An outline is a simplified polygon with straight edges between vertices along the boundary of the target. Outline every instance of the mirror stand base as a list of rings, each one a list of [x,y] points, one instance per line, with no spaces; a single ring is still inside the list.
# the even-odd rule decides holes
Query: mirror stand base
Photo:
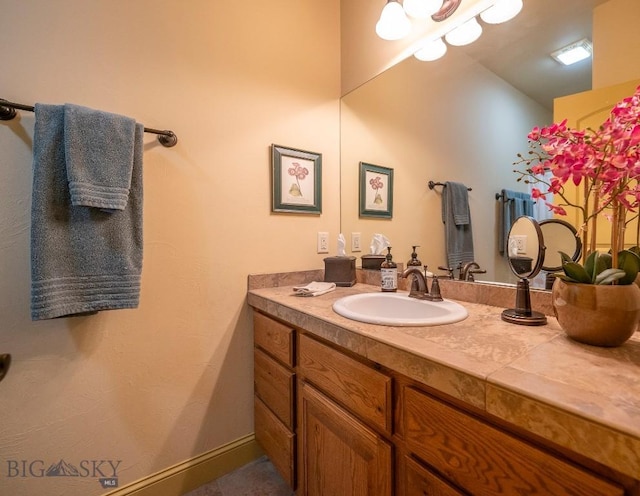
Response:
[[[545,315],[540,312],[535,311],[525,312],[524,313],[520,310],[516,309],[505,309],[501,315],[502,320],[514,324],[534,326],[543,325],[547,324],[547,319]]]

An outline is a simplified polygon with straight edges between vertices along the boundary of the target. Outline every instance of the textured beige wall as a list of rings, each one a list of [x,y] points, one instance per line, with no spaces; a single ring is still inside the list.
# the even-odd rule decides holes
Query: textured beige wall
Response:
[[[174,129],[180,141],[172,150],[158,145],[152,135],[145,135],[144,261],[140,309],[34,323],[29,320],[29,249],[31,158],[34,115],[26,112],[0,129],[0,351],[13,353],[13,366],[0,387],[0,494],[23,496],[38,494],[88,496],[104,493],[93,471],[92,460],[114,460],[120,486],[252,433],[252,327],[245,299],[247,273],[321,268],[323,256],[315,253],[317,231],[329,231],[333,248],[339,224],[339,0],[256,0],[249,2],[142,0],[85,1],[81,0],[0,0],[4,22],[0,35],[0,98],[29,104],[70,102],[132,116],[149,127]],[[323,153],[323,213],[319,216],[270,214],[270,143]],[[85,477],[36,477],[59,459],[75,465]],[[102,464],[102,472],[111,475],[108,463]]]
[[[593,40],[594,46],[592,84],[593,89],[601,88],[640,78],[640,66],[637,62],[637,55],[640,51],[640,38],[637,33],[640,16],[640,2],[636,0],[611,0],[594,8],[593,27]]]

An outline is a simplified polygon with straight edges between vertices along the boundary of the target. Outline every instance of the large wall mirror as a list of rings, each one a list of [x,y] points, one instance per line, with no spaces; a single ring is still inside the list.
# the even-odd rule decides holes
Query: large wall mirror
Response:
[[[444,58],[434,62],[421,62],[411,56],[343,97],[341,103],[341,227],[349,249],[351,232],[361,233],[362,253],[352,253],[356,256],[367,254],[373,233],[384,233],[391,241],[395,261],[407,263],[413,245],[420,245],[417,256],[433,270],[446,263],[440,187],[429,190],[428,182],[460,181],[469,187],[475,259],[487,272],[475,279],[513,283],[517,281],[498,249],[498,210],[502,207],[495,194],[505,189],[527,192],[527,186],[517,182],[513,171],[517,153],[527,151],[527,135],[531,128],[553,122],[553,98],[591,89],[591,60],[563,68],[548,55],[556,49],[585,37],[591,38],[592,9],[607,0],[526,0],[522,13],[505,25],[487,26],[479,40],[466,47],[450,47]],[[358,212],[359,162],[394,169],[393,215],[391,219],[362,218]]]

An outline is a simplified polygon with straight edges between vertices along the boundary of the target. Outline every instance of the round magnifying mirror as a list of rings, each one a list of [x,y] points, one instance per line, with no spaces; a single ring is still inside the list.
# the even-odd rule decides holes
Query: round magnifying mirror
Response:
[[[512,271],[519,279],[516,292],[516,307],[502,311],[502,320],[512,323],[523,325],[544,325],[547,321],[546,316],[531,309],[529,283],[528,279],[537,276],[542,266],[546,253],[543,234],[539,224],[531,217],[523,216],[516,219],[511,228],[507,240],[507,252],[509,265]]]
[[[551,290],[555,277],[553,273],[562,270],[562,259],[560,253],[561,251],[569,255],[574,262],[580,258],[582,249],[582,243],[580,239],[577,235],[577,231],[575,227],[566,221],[558,219],[548,219],[540,222],[540,227],[547,247],[541,269],[548,272],[544,287]]]
[[[566,221],[558,219],[547,219],[539,223],[546,245],[546,249],[542,265],[542,270],[553,272],[558,271],[562,269],[562,260],[560,254],[561,251],[571,256],[572,260],[577,261],[581,254],[582,244],[580,239],[577,235],[577,231],[575,227]]]

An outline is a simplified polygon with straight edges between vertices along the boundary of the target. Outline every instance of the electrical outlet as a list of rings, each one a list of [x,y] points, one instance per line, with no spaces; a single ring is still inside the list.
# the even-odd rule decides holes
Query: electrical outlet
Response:
[[[359,232],[352,232],[351,235],[351,251],[354,252],[361,252],[361,233]]]
[[[515,235],[512,237],[516,240],[517,250],[519,254],[526,254],[527,250],[527,236],[525,235]]]
[[[327,232],[318,232],[317,235],[317,253],[327,253],[329,252],[328,247],[328,243],[329,233]]]

